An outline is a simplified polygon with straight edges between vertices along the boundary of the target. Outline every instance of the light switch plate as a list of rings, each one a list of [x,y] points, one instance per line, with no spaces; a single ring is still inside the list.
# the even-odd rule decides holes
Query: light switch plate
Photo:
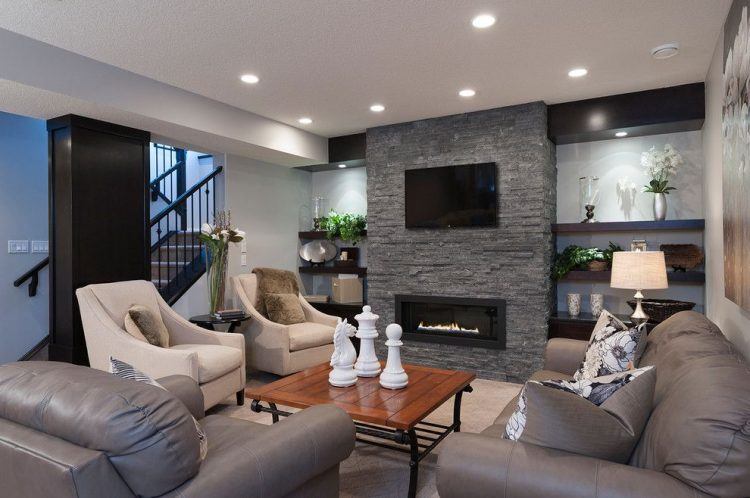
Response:
[[[49,245],[47,240],[31,240],[31,253],[49,253]]]
[[[243,253],[242,255],[241,253],[241,266],[247,266],[247,255]]]
[[[8,254],[23,253],[29,253],[29,240],[8,240]]]
[[[241,247],[241,253],[247,253],[247,242],[244,238],[240,243]]]

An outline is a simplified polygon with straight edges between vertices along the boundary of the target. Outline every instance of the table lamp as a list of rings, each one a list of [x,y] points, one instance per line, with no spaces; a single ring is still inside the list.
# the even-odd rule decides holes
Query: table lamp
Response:
[[[637,305],[634,312],[630,317],[633,323],[637,325],[647,322],[649,318],[643,310],[641,304],[643,297],[642,290],[657,289],[667,289],[668,285],[664,253],[659,251],[637,251],[631,252],[619,251],[613,253],[610,287],[614,288],[636,290],[635,297]]]

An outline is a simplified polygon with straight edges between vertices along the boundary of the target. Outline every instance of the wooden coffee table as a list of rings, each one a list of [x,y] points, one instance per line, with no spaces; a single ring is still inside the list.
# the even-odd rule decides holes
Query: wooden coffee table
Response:
[[[252,400],[251,407],[253,411],[270,413],[275,424],[281,416],[287,416],[292,414],[277,408],[277,404],[302,409],[321,404],[333,404],[345,410],[353,419],[358,435],[357,439],[362,442],[410,454],[410,473],[409,496],[416,496],[419,462],[428,454],[450,433],[460,431],[460,406],[463,392],[472,392],[470,384],[476,377],[473,373],[410,365],[403,365],[409,377],[409,383],[406,388],[398,390],[385,389],[380,386],[377,378],[360,378],[355,386],[344,388],[333,387],[328,383],[329,365],[323,364],[292,375],[258,388],[247,388],[245,394]],[[424,421],[426,417],[451,397],[454,397],[453,423],[448,426]]]

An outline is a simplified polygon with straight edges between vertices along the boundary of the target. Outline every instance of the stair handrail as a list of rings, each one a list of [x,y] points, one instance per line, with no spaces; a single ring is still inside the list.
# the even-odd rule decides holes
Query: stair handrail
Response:
[[[49,257],[47,257],[41,261],[13,282],[14,287],[20,287],[26,280],[31,279],[28,289],[29,297],[34,297],[36,294],[38,283],[38,274],[43,268],[49,264]]]
[[[152,180],[151,180],[149,184],[150,188],[155,188],[158,184],[161,181],[167,177],[181,167],[185,165],[185,161],[177,161],[174,165]]]
[[[206,175],[193,186],[178,197],[170,204],[164,208],[156,215],[151,219],[150,226],[152,227],[158,223],[161,220],[167,216],[180,204],[205,185],[210,180],[217,176],[223,170],[223,166],[218,166],[210,173]]]

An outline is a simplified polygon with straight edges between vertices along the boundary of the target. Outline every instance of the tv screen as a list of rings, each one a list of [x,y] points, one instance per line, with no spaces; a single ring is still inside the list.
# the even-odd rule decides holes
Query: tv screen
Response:
[[[405,171],[405,193],[406,219],[405,223],[407,228],[436,228],[478,226],[497,226],[496,163],[474,164],[409,170]]]

